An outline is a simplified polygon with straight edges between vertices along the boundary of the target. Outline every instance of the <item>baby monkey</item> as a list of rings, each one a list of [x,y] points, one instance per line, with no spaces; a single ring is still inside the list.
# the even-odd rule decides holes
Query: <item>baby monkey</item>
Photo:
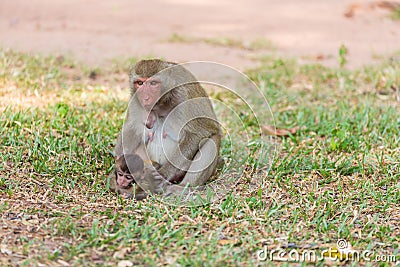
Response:
[[[153,170],[158,166],[146,166],[141,158],[136,154],[125,154],[116,159],[115,164],[115,170],[114,175],[110,177],[110,190],[120,194],[125,198],[130,198],[135,197],[136,200],[141,200],[147,197],[149,193],[160,193],[164,178],[155,171]],[[132,185],[136,183],[136,188]]]

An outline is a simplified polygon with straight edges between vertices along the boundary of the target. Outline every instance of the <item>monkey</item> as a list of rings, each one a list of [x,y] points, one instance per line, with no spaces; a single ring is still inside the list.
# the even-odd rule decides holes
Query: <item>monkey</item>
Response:
[[[120,194],[125,198],[130,198],[135,197],[136,200],[141,200],[147,197],[148,193],[157,193],[157,181],[163,178],[157,174],[157,172],[155,176],[152,169],[145,165],[142,159],[138,155],[134,154],[126,154],[122,155],[116,159],[115,164],[114,175],[110,175],[110,190],[119,194]],[[133,184],[137,184],[135,193]],[[155,164],[155,169],[157,166]]]
[[[138,61],[129,71],[129,83],[131,91],[131,95],[124,124],[117,141],[114,152],[116,156],[126,153],[136,153],[145,161],[153,161],[159,164],[157,171],[165,180],[158,186],[166,196],[173,194],[181,194],[185,188],[204,185],[216,171],[221,143],[221,130],[211,103],[206,92],[191,72],[178,64],[156,59]]]
[[[125,198],[132,198],[135,192],[134,191],[133,185],[136,181],[134,175],[137,179],[142,176],[143,172],[144,166],[143,160],[138,156],[134,154],[129,154],[125,155],[122,155],[117,158],[115,162],[114,170],[114,174],[110,178],[110,189],[115,192],[122,195]],[[141,195],[141,190],[140,192],[136,192]]]

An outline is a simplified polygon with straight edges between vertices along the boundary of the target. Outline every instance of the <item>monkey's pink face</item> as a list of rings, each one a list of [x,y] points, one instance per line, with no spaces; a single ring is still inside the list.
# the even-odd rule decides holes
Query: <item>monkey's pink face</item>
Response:
[[[156,103],[160,96],[161,92],[162,85],[160,80],[150,77],[152,78],[138,78],[134,80],[134,86],[136,90],[136,93],[141,104],[147,111],[150,111],[151,109]]]
[[[118,171],[117,174],[117,183],[121,188],[125,189],[129,188],[134,181],[134,179],[132,175],[128,173],[123,173],[125,172]]]

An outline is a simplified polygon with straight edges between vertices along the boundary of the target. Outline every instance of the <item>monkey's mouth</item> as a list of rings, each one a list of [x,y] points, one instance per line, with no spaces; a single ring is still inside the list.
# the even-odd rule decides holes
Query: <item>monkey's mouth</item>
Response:
[[[132,184],[130,184],[126,186],[119,186],[123,189],[130,189],[132,186]]]
[[[152,111],[153,104],[144,104],[143,107],[145,110],[149,112]]]
[[[140,103],[143,108],[147,111],[151,111],[152,108],[154,103],[152,102],[154,101],[148,100],[139,100]]]

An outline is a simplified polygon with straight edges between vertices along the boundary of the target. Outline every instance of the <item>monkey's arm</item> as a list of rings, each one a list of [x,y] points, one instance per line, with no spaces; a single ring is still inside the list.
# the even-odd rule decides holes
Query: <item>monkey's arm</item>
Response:
[[[141,143],[141,138],[135,131],[131,130],[129,128],[127,129],[123,129],[119,135],[117,139],[116,145],[114,150],[114,154],[115,158],[117,158],[123,154],[136,153],[140,148],[145,146],[144,145],[142,141]]]
[[[110,174],[109,175],[107,179],[109,183],[109,187],[110,191],[115,192],[117,192],[117,186],[115,174],[115,171],[114,171]]]
[[[121,131],[119,135],[115,146],[114,153],[115,159],[124,154],[134,153],[138,153],[138,149],[139,150],[144,147],[144,142],[143,138],[145,125],[143,124],[142,117],[137,114],[142,114],[140,107],[140,105],[134,97],[130,102],[128,108],[124,124]]]

